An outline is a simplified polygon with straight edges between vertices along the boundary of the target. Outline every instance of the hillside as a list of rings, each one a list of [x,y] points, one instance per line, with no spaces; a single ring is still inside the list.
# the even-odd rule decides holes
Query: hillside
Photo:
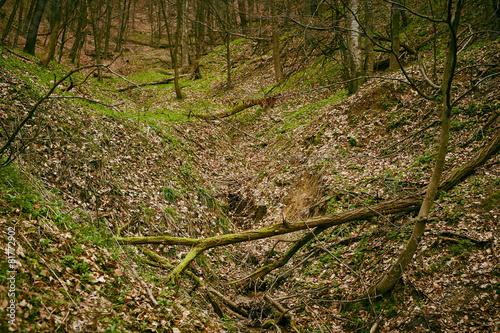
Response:
[[[41,67],[40,57],[0,45],[0,95],[1,145],[39,101],[43,101],[12,143],[13,162],[0,168],[0,222],[2,226],[0,278],[2,331],[35,332],[494,332],[500,329],[500,231],[498,224],[500,213],[500,99],[500,41],[497,37],[479,38],[460,50],[453,86],[454,96],[463,96],[451,109],[450,137],[440,189],[414,256],[391,291],[382,295],[372,291],[408,244],[437,159],[441,129],[440,96],[431,102],[406,83],[403,72],[380,69],[353,94],[339,79],[345,69],[322,52],[303,55],[300,44],[291,38],[282,48],[285,79],[275,82],[272,48],[258,39],[234,39],[230,42],[232,82],[228,87],[224,71],[227,48],[213,44],[198,61],[195,70],[185,70],[179,81],[184,98],[176,98],[173,82],[145,85],[174,77],[165,49],[148,46],[147,26],[138,23],[134,34],[130,34],[126,50],[104,70],[103,83],[98,80],[96,68],[81,69],[44,98],[55,82],[75,68],[67,59]],[[437,61],[435,77],[444,76],[445,56],[431,59],[434,50],[428,49],[423,61],[429,69]],[[420,78],[419,64],[410,57],[403,67],[410,78]],[[482,74],[475,78],[469,68],[478,65]],[[483,83],[471,88],[471,81],[486,78]],[[439,52],[445,53],[447,45],[440,40]],[[490,149],[487,158],[473,164]],[[417,79],[418,88],[426,83]]]

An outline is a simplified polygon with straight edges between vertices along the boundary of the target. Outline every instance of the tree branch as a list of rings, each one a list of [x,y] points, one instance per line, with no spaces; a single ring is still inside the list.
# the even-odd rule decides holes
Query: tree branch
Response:
[[[369,207],[363,207],[343,212],[333,215],[312,218],[302,221],[301,220],[286,224],[282,223],[259,229],[243,231],[238,233],[222,235],[199,239],[166,236],[144,237],[133,237],[129,238],[117,237],[116,240],[121,244],[145,244],[160,243],[170,245],[181,245],[194,246],[186,256],[169,275],[168,279],[174,280],[200,253],[211,248],[266,238],[317,227],[328,228],[335,225],[340,225],[352,221],[368,219],[379,214],[391,214],[401,212],[417,211],[422,202],[422,197],[426,192],[425,188],[412,195],[404,198],[385,202]],[[500,132],[498,132],[488,144],[480,150],[476,156],[462,166],[454,168],[441,182],[438,191],[448,191],[469,175],[477,168],[483,164],[500,149]]]

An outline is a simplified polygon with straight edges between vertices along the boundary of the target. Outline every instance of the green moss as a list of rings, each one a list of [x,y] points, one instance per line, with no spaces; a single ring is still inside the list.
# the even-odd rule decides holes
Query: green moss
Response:
[[[485,210],[491,210],[500,206],[500,191],[496,191],[491,193],[481,202],[481,206],[480,207]]]

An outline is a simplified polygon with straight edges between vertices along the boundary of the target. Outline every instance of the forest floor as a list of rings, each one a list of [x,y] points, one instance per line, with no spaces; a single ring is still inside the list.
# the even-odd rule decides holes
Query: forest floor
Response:
[[[198,238],[230,233],[345,211],[404,196],[426,186],[433,166],[439,131],[437,108],[403,85],[379,79],[368,80],[356,94],[350,96],[338,86],[316,89],[333,83],[332,74],[340,69],[320,56],[302,63],[288,57],[284,62],[285,73],[293,73],[281,84],[275,86],[270,53],[255,43],[241,40],[232,42],[233,72],[231,89],[225,84],[223,47],[210,51],[200,62],[202,79],[185,76],[181,81],[184,99],[176,100],[172,84],[151,86],[117,92],[131,83],[107,72],[103,84],[80,73],[74,79],[82,84],[67,92],[58,88],[21,134],[24,140],[38,134],[14,165],[0,169],[0,222],[3,230],[15,226],[16,292],[16,331],[27,331],[186,332],[294,332],[294,327],[278,317],[274,306],[263,298],[267,294],[288,310],[300,332],[368,332],[376,323],[379,332],[496,332],[500,330],[500,156],[495,156],[459,185],[437,198],[430,222],[415,257],[394,290],[383,298],[364,298],[368,289],[379,280],[404,247],[412,230],[414,213],[399,214],[352,222],[327,229],[299,251],[287,265],[249,284],[235,283],[263,265],[278,260],[302,232],[207,250],[188,269],[204,283],[183,275],[175,284],[165,280],[171,270],[157,267],[144,251],[150,248],[174,265],[189,251],[188,247],[159,245],[137,246],[116,244],[115,237],[163,235]],[[453,111],[452,133],[445,173],[468,160],[500,130],[498,77],[459,103]],[[61,64],[42,69],[37,58],[0,48],[0,119],[9,127],[33,105],[52,84],[53,73],[60,77],[69,70]],[[138,85],[171,77],[164,51],[133,45],[110,68]],[[474,59],[500,64],[500,42],[490,41],[470,48],[462,54],[462,67]],[[262,99],[260,104],[225,119],[201,120],[195,115],[219,113],[250,99]],[[210,291],[212,287],[249,314],[244,319]],[[8,294],[9,260],[1,259],[2,293]],[[456,78],[456,95],[468,89],[470,78],[464,73]],[[7,297],[1,304],[2,329],[14,328],[7,325]],[[3,231],[0,243],[6,253],[10,235]],[[380,73],[393,78],[400,74]]]

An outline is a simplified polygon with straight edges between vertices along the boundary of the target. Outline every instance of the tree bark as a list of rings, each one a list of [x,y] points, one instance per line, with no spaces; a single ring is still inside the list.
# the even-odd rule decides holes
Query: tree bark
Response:
[[[225,0],[224,3],[225,5],[223,9],[224,11],[224,18],[221,23],[224,25],[225,31],[223,37],[226,48],[226,59],[227,79],[226,85],[228,89],[232,88],[231,65],[230,41],[230,30],[231,24],[230,15],[229,0]]]
[[[373,40],[374,34],[373,9],[371,1],[367,1],[365,4],[366,29],[367,37],[365,46],[366,58],[366,75],[370,76],[374,73],[375,62],[374,45]]]
[[[111,30],[112,22],[112,18],[113,4],[112,0],[108,0],[106,4],[106,23],[105,38],[104,45],[103,58],[108,60],[109,56],[109,49]]]
[[[29,26],[30,23],[33,15],[35,6],[37,2],[37,0],[31,0],[27,15],[26,15],[22,31],[22,34],[23,36],[27,34]]]
[[[283,77],[282,73],[282,69],[280,53],[280,39],[279,32],[275,28],[272,33],[272,44],[273,58],[275,77],[276,82],[280,82],[281,81]]]
[[[183,16],[182,23],[181,49],[181,66],[184,70],[185,69],[189,67],[189,39],[188,28],[189,28],[188,24],[189,22],[187,18],[188,16],[189,4],[189,0],[182,0],[184,1],[183,5],[182,16]]]
[[[8,34],[9,34],[12,27],[12,24],[14,20],[16,14],[20,3],[22,3],[22,0],[16,0],[12,11],[9,17],[8,21],[1,38],[0,43],[3,43]],[[21,10],[22,12],[22,7]]]
[[[231,67],[231,62],[230,43],[230,37],[229,30],[227,30],[225,35],[226,53],[226,59],[227,79],[227,88],[230,89],[232,88]]]
[[[85,30],[85,26],[87,25],[87,5],[86,1],[80,1],[79,10],[78,8],[79,14],[77,28],[75,34],[75,38],[72,47],[70,51],[69,58],[72,63],[74,63],[78,50],[82,47]]]
[[[52,0],[51,7],[51,31],[48,43],[44,51],[41,61],[43,66],[47,67],[49,63],[54,57],[55,52],[57,44],[58,37],[61,20],[60,14],[61,8],[60,9],[61,3],[57,0]]]
[[[202,1],[198,1],[196,9],[196,34],[195,32],[196,38],[196,44],[195,48],[196,56],[195,56],[197,61],[200,59],[204,49],[205,37],[205,29],[206,13],[207,9],[205,3]]]
[[[248,24],[251,26],[254,21],[255,9],[255,0],[248,0],[248,4],[247,9],[248,7]]]
[[[458,1],[456,9],[452,14],[452,0],[448,1],[448,13],[447,22],[450,29],[450,33],[447,54],[441,87],[443,95],[441,118],[441,129],[440,142],[436,162],[431,179],[429,183],[427,191],[416,220],[412,234],[406,246],[396,261],[387,273],[375,287],[376,294],[384,294],[392,290],[406,267],[412,259],[425,230],[427,219],[435,198],[437,194],[448,148],[450,122],[452,105],[451,100],[451,91],[452,83],[454,78],[457,59],[457,46],[456,33],[458,28],[462,6],[462,1]]]
[[[130,9],[131,1],[133,0],[124,0],[121,14],[120,17],[119,29],[116,43],[115,52],[120,52],[122,47],[123,41],[127,27],[129,18]]]
[[[398,60],[400,55],[400,40],[399,36],[400,32],[400,10],[398,5],[392,2],[391,9],[391,49],[392,51],[390,57],[390,71],[394,71],[399,69],[399,64]]]
[[[67,41],[66,36],[67,30],[74,16],[73,12],[76,12],[77,6],[77,4],[68,2],[63,2],[65,9],[63,12],[65,14],[63,17],[61,12],[61,17],[62,32],[61,41],[59,47],[59,52],[58,63],[61,63],[62,58],[64,51],[65,44]],[[62,12],[62,4],[61,6],[61,10]]]
[[[174,50],[172,59],[174,68],[174,77],[175,75],[174,83],[175,91],[177,99],[182,99],[183,97],[180,87],[179,82],[179,61],[178,57],[180,45],[180,38],[182,26],[183,16],[183,11],[184,7],[183,5],[185,0],[177,0],[176,4],[177,6],[177,24],[175,33]]]
[[[348,79],[352,79],[363,76],[362,67],[362,51],[360,47],[360,36],[359,32],[360,28],[359,21],[359,0],[351,0],[348,15],[349,28],[348,35],[348,68],[347,67],[348,74]],[[349,93],[354,94],[362,83],[362,80],[354,80],[349,82],[348,87]]]
[[[88,6],[90,14],[92,30],[93,31],[94,43],[96,63],[99,66],[101,65],[101,42],[100,38],[101,38],[98,25],[97,18],[99,15],[99,8],[95,8],[98,6],[92,6],[92,2],[97,0],[88,0]],[[98,81],[101,82],[103,81],[101,68],[98,66]]]
[[[242,34],[246,34],[248,27],[247,11],[246,0],[238,0],[238,11],[241,24],[242,32]]]
[[[21,0],[20,5],[20,7],[18,13],[18,27],[17,27],[15,36],[13,44],[13,48],[17,48],[18,40],[19,36],[22,34],[23,26],[23,16],[24,4],[24,0]]]
[[[24,52],[34,55],[35,53],[35,48],[38,32],[38,31],[42,16],[44,12],[47,0],[37,0],[32,18],[30,24],[26,41],[24,49]]]

